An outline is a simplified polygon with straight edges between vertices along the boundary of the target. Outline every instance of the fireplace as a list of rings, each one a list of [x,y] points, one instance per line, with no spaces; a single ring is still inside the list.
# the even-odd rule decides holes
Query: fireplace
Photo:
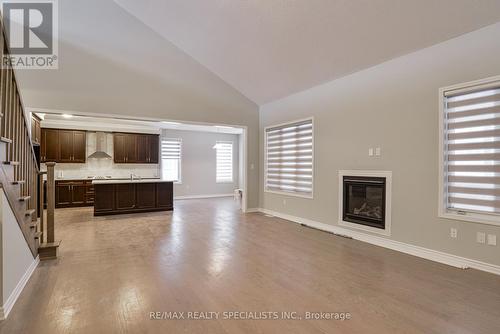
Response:
[[[340,171],[339,174],[340,187],[339,191],[340,203],[339,218],[340,224],[349,227],[386,235],[390,235],[390,198],[392,173],[383,171]]]
[[[343,220],[350,222],[381,229],[385,229],[385,178],[379,177],[345,176],[343,178]]]

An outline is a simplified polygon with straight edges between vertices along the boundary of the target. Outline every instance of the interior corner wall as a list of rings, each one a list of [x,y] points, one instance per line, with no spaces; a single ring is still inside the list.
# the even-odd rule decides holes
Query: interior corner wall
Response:
[[[1,189],[0,194],[0,208],[1,230],[2,280],[2,306],[5,307],[7,303],[12,303],[16,299],[20,289],[19,285],[24,283],[23,279],[35,261],[19,227],[16,219],[8,203],[5,193]]]
[[[339,170],[388,170],[393,172],[392,205],[392,239],[398,241],[493,264],[500,265],[499,247],[476,243],[476,231],[500,235],[500,227],[438,218],[438,105],[438,88],[493,76],[500,74],[500,23],[355,73],[260,107],[260,204],[262,208],[331,225],[338,225],[338,179],[337,174]],[[263,130],[266,126],[314,116],[315,132],[314,199],[305,199],[263,192],[264,166]],[[381,157],[368,157],[368,148],[381,147]],[[458,239],[450,239],[450,227],[458,227]]]
[[[239,186],[239,136],[235,134],[231,134],[164,129],[161,137],[170,138],[179,138],[182,142],[181,177],[181,183],[174,184],[174,195],[177,196],[227,195],[232,194]],[[229,183],[216,183],[216,151],[213,147],[217,141],[227,141],[233,143],[233,182]]]

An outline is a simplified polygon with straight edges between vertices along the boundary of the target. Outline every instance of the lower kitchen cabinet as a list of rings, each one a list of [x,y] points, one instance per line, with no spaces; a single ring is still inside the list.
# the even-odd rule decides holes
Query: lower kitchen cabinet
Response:
[[[169,182],[165,183],[158,183],[157,185],[157,189],[156,196],[157,206],[161,208],[172,208],[173,206],[173,182]]]
[[[100,212],[104,214],[107,212],[111,212],[115,210],[115,184],[102,184],[94,186],[94,189],[98,187],[98,191],[95,191],[94,200],[94,212]]]
[[[69,181],[65,180],[56,180],[55,185],[56,190],[55,195],[55,208],[74,207],[89,206],[93,205],[94,200],[93,195],[93,186],[90,180],[73,180]]]
[[[134,208],[136,203],[136,188],[135,184],[115,184],[115,200],[116,210],[130,210]]]
[[[86,205],[85,198],[86,189],[86,185],[82,182],[82,183],[72,185],[71,194],[71,202],[72,206],[84,206]]]
[[[159,184],[149,183],[137,183],[136,186],[136,207],[139,209],[155,208],[156,204],[155,188]]]
[[[173,210],[173,182],[125,182],[121,183],[100,183],[94,184],[95,193],[94,216],[103,215],[157,211],[166,211]]]

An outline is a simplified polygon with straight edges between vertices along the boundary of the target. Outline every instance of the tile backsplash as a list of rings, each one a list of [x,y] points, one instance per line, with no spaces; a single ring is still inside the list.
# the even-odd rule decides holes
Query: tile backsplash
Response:
[[[87,163],[58,163],[55,168],[55,177],[60,179],[63,178],[86,178],[90,176],[109,176],[119,178],[127,178],[132,173],[144,178],[151,177],[160,177],[160,164],[115,164],[112,159],[87,159]],[[87,157],[95,151],[95,132],[87,132]],[[110,132],[106,134],[107,142],[107,147],[106,152],[113,157],[113,136]],[[42,164],[41,169],[46,170],[45,164]]]

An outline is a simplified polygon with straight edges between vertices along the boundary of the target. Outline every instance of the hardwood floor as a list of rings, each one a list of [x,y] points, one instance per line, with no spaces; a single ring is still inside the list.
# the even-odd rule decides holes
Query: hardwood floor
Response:
[[[473,270],[461,270],[330,234],[259,214],[240,214],[230,198],[176,201],[174,213],[163,212],[93,218],[91,208],[60,209],[56,211],[56,234],[62,241],[59,259],[40,264],[7,319],[0,324],[0,333],[93,333],[399,333],[498,333],[500,326],[500,277]],[[304,316],[306,312],[350,312],[351,320],[225,320],[223,312],[255,312],[246,316],[260,316],[256,312],[298,312],[297,316]],[[218,320],[150,320],[150,312],[187,312],[192,311],[221,312]]]

